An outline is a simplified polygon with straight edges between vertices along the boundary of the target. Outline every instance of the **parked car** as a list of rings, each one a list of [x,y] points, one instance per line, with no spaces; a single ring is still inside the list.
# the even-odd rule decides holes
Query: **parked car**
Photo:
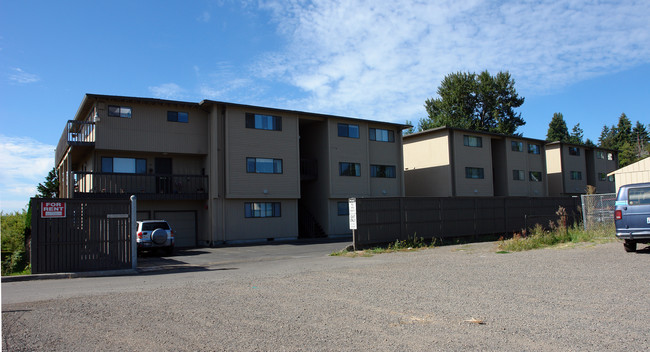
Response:
[[[160,249],[164,250],[166,254],[171,255],[174,248],[174,233],[166,220],[145,220],[141,221],[137,221],[137,246],[138,252],[150,249]]]
[[[618,192],[615,207],[615,215],[616,237],[624,240],[624,249],[628,252],[636,252],[637,243],[650,244],[650,183],[641,183],[621,186]]]

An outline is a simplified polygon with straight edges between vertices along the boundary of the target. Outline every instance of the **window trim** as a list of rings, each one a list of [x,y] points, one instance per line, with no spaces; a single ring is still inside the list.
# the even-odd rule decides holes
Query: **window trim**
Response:
[[[107,109],[107,113],[109,117],[130,118],[132,117],[132,107],[128,106],[110,105],[108,105]],[[115,109],[116,108],[118,110],[116,114],[111,112],[111,108]],[[128,113],[123,113],[122,109],[127,110],[128,108]]]
[[[377,128],[369,128],[369,140],[373,141],[394,143],[395,141],[394,132],[393,130]],[[377,139],[377,131],[379,131],[386,132],[386,140],[382,139]]]
[[[271,131],[282,131],[282,116],[261,114],[255,113],[245,113],[245,127],[251,129]],[[266,122],[267,118],[271,122]],[[258,116],[260,120],[258,125]]]
[[[359,177],[360,177],[361,170],[360,163],[348,162],[339,162],[339,176]],[[343,171],[343,166],[344,164],[348,164],[348,170],[352,169],[349,166],[349,165],[353,165],[356,167],[352,168],[356,171],[354,175],[348,174],[344,174]]]
[[[167,120],[168,122],[189,123],[189,114],[188,112],[180,111],[167,111]],[[183,118],[180,117],[183,116]]]
[[[569,146],[568,149],[569,155],[574,156],[580,156],[580,148],[578,147],[573,147]]]
[[[539,144],[529,143],[528,146],[528,153],[530,154],[539,155],[541,152],[541,147]]]
[[[483,148],[482,147],[482,136],[465,135],[463,137],[463,145],[469,147]],[[472,145],[471,140],[473,140],[477,142],[476,145]]]
[[[101,173],[120,174],[147,174],[147,159],[143,158],[132,158],[114,157],[110,157],[102,156],[100,160],[101,164]],[[134,172],[115,172],[115,159],[133,160]],[[107,166],[104,161],[108,162],[110,159],[110,171],[105,170],[105,166]]]
[[[523,152],[523,142],[521,141],[511,141],[511,151],[518,152]]]
[[[396,166],[392,165],[370,165],[370,177],[379,178],[396,178]],[[378,176],[378,172],[380,168],[383,168],[383,172],[384,176]],[[392,176],[390,176],[390,174],[389,170],[392,170]]]
[[[254,219],[273,218],[282,217],[281,206],[281,202],[244,202],[244,218],[249,219]],[[270,209],[271,215],[267,215]],[[257,217],[255,211],[259,212]],[[261,209],[254,209],[255,206]]]
[[[358,124],[338,123],[337,124],[337,133],[338,137],[350,138],[359,139],[360,137],[360,129]],[[353,126],[356,128],[356,136],[350,136],[350,131],[352,130],[349,128]],[[344,128],[345,132],[345,134],[340,133],[344,130],[341,129]]]
[[[283,174],[283,159],[270,158],[254,157],[246,157],[246,173],[263,174]],[[258,164],[259,160],[271,160],[273,170],[270,172],[259,171]],[[253,159],[255,167],[253,171],[249,168],[250,164]],[[276,167],[279,163],[279,169]]]

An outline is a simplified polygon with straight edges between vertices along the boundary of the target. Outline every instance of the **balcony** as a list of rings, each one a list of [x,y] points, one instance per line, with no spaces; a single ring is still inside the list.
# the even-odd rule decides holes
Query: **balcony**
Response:
[[[57,165],[63,157],[70,146],[75,146],[87,148],[92,148],[95,144],[95,123],[85,121],[69,120],[66,125],[63,132],[56,149],[55,158]]]
[[[141,200],[197,200],[208,199],[208,180],[206,175],[177,175],[123,174],[74,171],[73,175],[74,181],[74,198],[119,198],[135,195]]]

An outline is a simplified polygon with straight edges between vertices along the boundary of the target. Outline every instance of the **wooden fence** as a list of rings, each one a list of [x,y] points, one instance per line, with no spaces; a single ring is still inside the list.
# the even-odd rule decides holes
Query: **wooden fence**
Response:
[[[32,273],[52,273],[124,269],[132,269],[131,208],[131,200],[107,200],[53,199],[31,198],[32,218],[32,232],[31,255]]]
[[[387,243],[414,237],[421,237],[426,239],[468,237],[493,234],[511,234],[539,224],[546,226],[552,221],[558,220],[557,210],[561,206],[567,210],[569,224],[579,219],[580,199],[571,197],[453,197],[408,197],[404,198],[357,198],[357,229],[354,233],[354,245],[362,247],[375,244]]]

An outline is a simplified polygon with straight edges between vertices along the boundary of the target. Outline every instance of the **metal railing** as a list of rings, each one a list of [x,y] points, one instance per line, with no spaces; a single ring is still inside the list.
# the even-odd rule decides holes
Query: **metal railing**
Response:
[[[69,120],[66,125],[58,143],[55,156],[55,159],[57,163],[61,160],[68,146],[89,146],[95,144],[95,123],[86,121]]]
[[[138,195],[139,199],[208,199],[208,180],[206,175],[146,174],[130,174],[108,173],[74,171],[72,174],[74,182],[74,198],[113,196],[128,196],[132,194]]]

